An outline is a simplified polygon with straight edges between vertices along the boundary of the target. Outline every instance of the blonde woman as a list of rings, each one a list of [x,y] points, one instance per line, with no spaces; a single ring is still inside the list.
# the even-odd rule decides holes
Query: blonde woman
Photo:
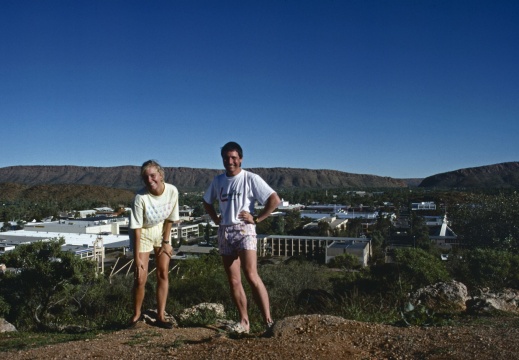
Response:
[[[164,181],[165,176],[163,168],[155,160],[150,160],[143,163],[141,170],[141,178],[146,186],[136,193],[132,207],[130,222],[130,239],[134,255],[134,284],[133,288],[134,306],[134,314],[130,321],[130,327],[134,327],[142,317],[142,306],[145,294],[145,286],[147,279],[150,253],[153,249],[156,264],[157,284],[156,300],[157,304],[157,317],[155,325],[162,328],[170,329],[174,326],[165,319],[165,310],[168,291],[168,277],[169,265],[173,250],[170,242],[172,224],[179,222],[178,191],[176,187]]]

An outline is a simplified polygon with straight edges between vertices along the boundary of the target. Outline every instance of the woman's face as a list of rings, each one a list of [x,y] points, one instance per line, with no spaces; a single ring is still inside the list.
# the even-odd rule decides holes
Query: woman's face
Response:
[[[164,186],[164,180],[162,174],[158,170],[156,166],[150,166],[143,172],[142,178],[149,192],[155,195],[159,195],[162,193]]]

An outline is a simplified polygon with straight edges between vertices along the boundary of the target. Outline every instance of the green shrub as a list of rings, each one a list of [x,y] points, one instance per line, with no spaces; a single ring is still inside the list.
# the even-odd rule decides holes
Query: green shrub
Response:
[[[205,302],[213,302],[222,303],[227,308],[231,303],[227,278],[221,262],[220,256],[216,254],[209,254],[197,259],[195,258],[179,262],[177,268],[170,273],[169,290],[168,307],[172,308],[174,313],[178,312],[185,308],[190,307]]]
[[[310,262],[302,261],[304,262],[290,262],[286,264],[274,265],[265,265],[260,268],[260,274],[269,293],[271,307],[272,309],[272,316],[277,319],[298,314],[303,314],[305,309],[304,305],[298,304],[298,298],[302,291],[309,289],[322,290],[329,292],[333,291],[329,278],[329,273],[326,267],[320,266]]]
[[[407,280],[411,287],[417,288],[429,285],[441,281],[445,281],[450,279],[449,274],[439,257],[430,254],[420,249],[402,248],[404,249],[398,249],[395,253],[395,262],[399,268],[399,275]]]
[[[357,256],[348,253],[344,253],[331,259],[329,263],[328,262],[328,267],[333,268],[354,269],[358,269],[362,266],[361,265]]]
[[[91,261],[81,260],[72,253],[61,251],[63,240],[46,242],[37,242],[26,245],[19,246],[14,250],[4,255],[4,260],[8,266],[20,269],[19,273],[6,277],[0,282],[1,292],[5,300],[11,306],[6,318],[12,321],[19,330],[32,329],[53,330],[62,328],[68,325],[75,325],[83,320],[76,316],[80,307],[79,301],[84,295],[84,285],[95,280],[95,264]]]
[[[478,248],[471,250],[466,250],[447,262],[449,267],[455,277],[470,288],[487,287],[495,290],[499,290],[508,287],[515,288],[519,288],[519,274],[517,270],[519,267],[519,255],[508,251]]]
[[[1,296],[0,297],[0,317],[3,317],[10,312],[10,306],[8,302]]]
[[[97,280],[86,285],[84,297],[81,300],[81,309],[80,314],[89,320],[90,326],[96,328],[110,329],[117,328],[126,323],[132,314],[133,304],[132,292],[133,280],[133,276],[115,276],[109,280],[102,277]],[[155,294],[147,294],[147,298],[153,297]]]
[[[395,322],[395,325],[404,326],[420,326],[424,327],[431,326],[444,326],[452,324],[452,319],[448,316],[444,314],[439,314],[428,308],[422,305],[417,306],[415,307],[408,303],[402,312],[400,312],[401,318]]]
[[[360,294],[355,288],[351,291],[343,294],[339,299],[334,309],[330,309],[330,314],[340,316],[352,320],[367,322],[390,323],[394,321],[398,316],[397,305],[393,302],[391,297],[387,297],[382,294],[375,294],[371,295],[365,294]]]

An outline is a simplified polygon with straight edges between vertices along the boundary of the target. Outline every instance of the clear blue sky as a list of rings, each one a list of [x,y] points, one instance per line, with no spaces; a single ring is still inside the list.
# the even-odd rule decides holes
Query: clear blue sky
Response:
[[[222,168],[218,149],[231,139],[243,145],[245,167],[278,167],[326,169],[399,178],[424,177],[447,171],[519,160],[519,1],[437,0],[382,1],[358,0],[165,1],[91,0],[80,1],[0,0],[0,167],[19,165],[64,165],[97,166],[139,165],[150,157],[170,167]]]

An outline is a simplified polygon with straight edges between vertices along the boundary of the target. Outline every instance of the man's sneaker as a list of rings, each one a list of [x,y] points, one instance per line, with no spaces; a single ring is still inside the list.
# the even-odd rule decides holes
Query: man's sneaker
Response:
[[[266,323],[265,331],[262,336],[265,337],[269,337],[273,336],[273,331],[274,323],[273,321]]]
[[[230,324],[226,326],[226,330],[231,333],[238,334],[248,334],[249,332],[249,330],[244,328],[239,322],[235,322],[237,323]]]

